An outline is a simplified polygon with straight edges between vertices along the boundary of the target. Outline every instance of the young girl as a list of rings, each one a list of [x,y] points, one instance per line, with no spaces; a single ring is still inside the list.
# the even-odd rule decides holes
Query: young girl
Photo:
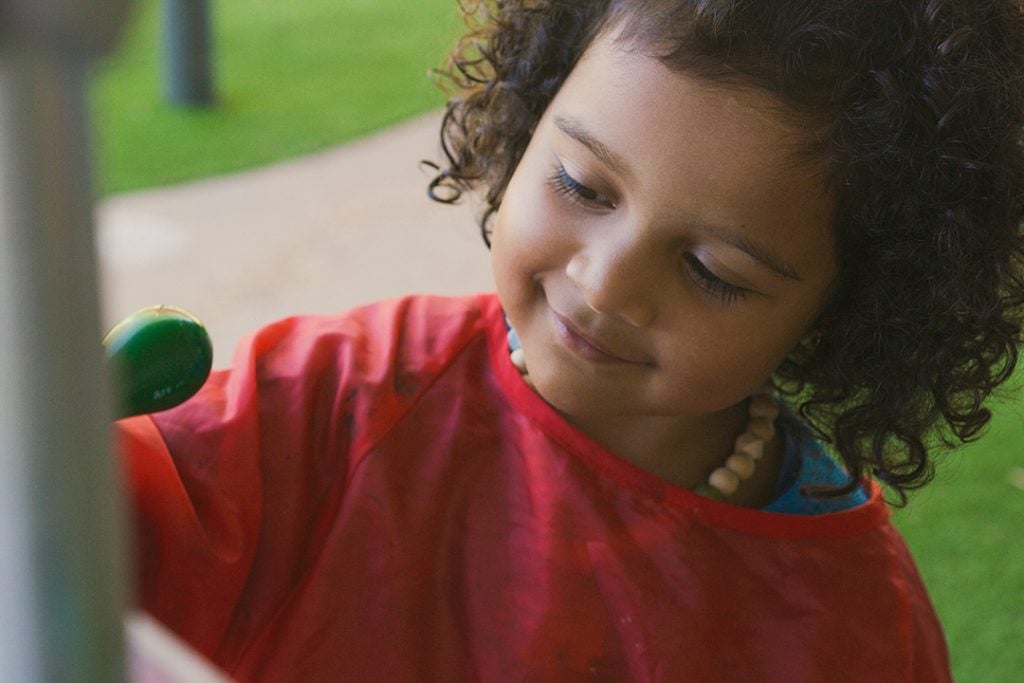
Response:
[[[1024,21],[1011,0],[798,0],[760,3],[737,0],[511,0],[465,8],[475,20],[448,71],[458,87],[441,131],[448,162],[430,189],[445,201],[476,187],[486,191],[485,235],[490,245],[498,293],[455,299],[409,297],[330,318],[295,317],[264,328],[241,345],[230,372],[216,373],[198,396],[175,410],[119,425],[137,510],[141,604],[235,677],[246,680],[724,681],[949,680],[944,638],[908,552],[890,523],[878,479],[897,497],[931,478],[934,445],[975,436],[990,417],[981,403],[1015,366],[1022,298],[1021,258]]]

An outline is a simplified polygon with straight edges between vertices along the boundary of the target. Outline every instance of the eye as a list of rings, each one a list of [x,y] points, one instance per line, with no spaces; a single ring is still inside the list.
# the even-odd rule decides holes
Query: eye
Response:
[[[559,163],[549,180],[550,185],[560,194],[575,202],[594,207],[610,209],[615,209],[615,204],[609,198],[585,185],[574,178],[568,173],[563,165]]]
[[[739,300],[744,299],[751,293],[747,289],[728,283],[717,276],[695,255],[688,253],[683,258],[686,267],[696,283],[709,294],[719,299],[726,304],[731,304]]]

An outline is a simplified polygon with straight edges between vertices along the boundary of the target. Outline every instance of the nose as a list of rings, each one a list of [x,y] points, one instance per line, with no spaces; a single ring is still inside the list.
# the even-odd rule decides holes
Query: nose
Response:
[[[588,306],[598,313],[618,317],[634,327],[645,327],[654,321],[656,314],[656,299],[657,287],[649,260],[643,257],[643,246],[639,244],[592,244],[581,248],[571,257],[566,267],[566,275],[579,289]]]

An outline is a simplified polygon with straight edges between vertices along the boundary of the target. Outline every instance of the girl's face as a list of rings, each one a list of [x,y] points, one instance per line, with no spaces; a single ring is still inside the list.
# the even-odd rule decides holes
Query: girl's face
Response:
[[[622,49],[609,37],[601,37],[588,49],[542,118],[508,186],[494,226],[491,253],[499,297],[522,342],[529,371],[539,393],[560,411],[581,421],[619,416],[700,417],[733,406],[760,387],[805,333],[824,304],[837,267],[830,225],[833,203],[819,174],[796,161],[798,134],[779,120],[774,100],[759,92],[727,89],[672,72],[657,60]]]

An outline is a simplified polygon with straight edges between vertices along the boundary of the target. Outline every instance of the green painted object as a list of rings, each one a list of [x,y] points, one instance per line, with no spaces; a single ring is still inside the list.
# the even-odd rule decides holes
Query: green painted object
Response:
[[[170,306],[153,306],[136,311],[113,327],[103,340],[107,363],[114,377],[117,402],[116,417],[120,418],[166,410],[185,401],[201,388],[208,376],[212,365],[212,346],[208,333],[200,321],[186,311]]]

